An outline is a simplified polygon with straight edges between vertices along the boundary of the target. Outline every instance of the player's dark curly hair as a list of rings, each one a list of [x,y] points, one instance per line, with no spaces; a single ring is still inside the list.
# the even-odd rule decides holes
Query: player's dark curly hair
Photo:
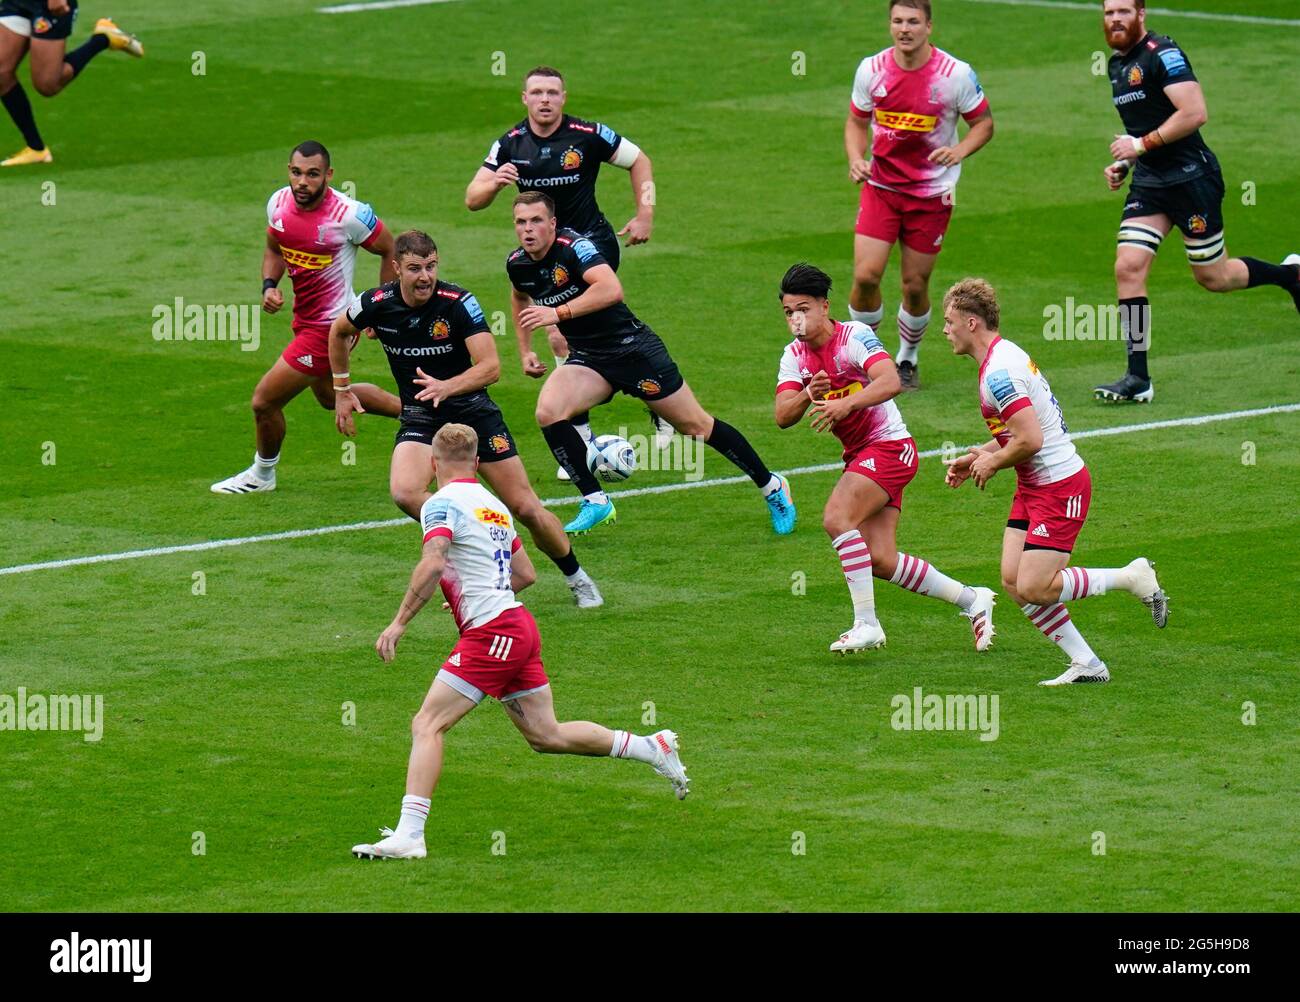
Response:
[[[317,141],[308,140],[300,143],[291,151],[290,160],[296,155],[300,154],[304,157],[309,158],[319,156],[323,158],[324,166],[328,169],[331,163],[330,154],[324,145]]]
[[[818,268],[805,262],[800,262],[790,267],[782,279],[779,296],[794,295],[805,295],[823,299],[827,298],[832,284],[831,277]]]

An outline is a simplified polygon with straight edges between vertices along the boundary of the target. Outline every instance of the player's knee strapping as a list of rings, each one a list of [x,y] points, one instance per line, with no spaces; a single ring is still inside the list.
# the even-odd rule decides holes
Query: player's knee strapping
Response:
[[[1214,264],[1226,256],[1225,234],[1220,230],[1217,234],[1207,237],[1185,238],[1186,251],[1189,262],[1192,266],[1206,266]]]
[[[1118,244],[1121,248],[1127,246],[1135,247],[1153,254],[1156,254],[1164,238],[1163,234],[1155,228],[1142,224],[1125,222],[1121,225],[1118,235]]]

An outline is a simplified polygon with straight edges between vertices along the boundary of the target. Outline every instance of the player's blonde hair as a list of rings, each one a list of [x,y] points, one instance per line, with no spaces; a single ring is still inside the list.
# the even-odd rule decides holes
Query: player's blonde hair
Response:
[[[478,436],[473,428],[463,424],[449,423],[440,428],[433,439],[432,446],[435,459],[439,461],[464,462],[470,461],[477,455],[478,445]]]
[[[966,278],[951,286],[945,295],[943,302],[945,312],[951,309],[979,318],[990,330],[999,331],[1000,311],[994,288],[982,278]]]

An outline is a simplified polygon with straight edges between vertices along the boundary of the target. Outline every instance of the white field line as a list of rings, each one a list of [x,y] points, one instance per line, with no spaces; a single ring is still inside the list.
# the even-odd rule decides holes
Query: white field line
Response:
[[[60,568],[231,547],[250,544],[407,525],[413,521],[408,518],[395,518],[281,532],[179,545],[157,547],[20,565],[0,568],[0,575],[11,575]],[[1170,428],[1195,426],[1232,420],[1300,411],[1300,402],[1266,407],[1073,432],[1072,439],[1112,436]],[[620,499],[747,482],[747,476],[737,476],[662,485],[609,492],[611,497]],[[842,463],[827,463],[779,471],[786,476],[833,471],[842,468]],[[559,507],[576,504],[579,499],[575,494],[563,497],[542,500],[546,507]],[[943,449],[931,449],[919,453],[918,458],[931,458],[942,455]]]
[[[1181,10],[1159,7],[1147,7],[1147,14],[1162,17],[1178,17],[1202,20],[1290,27],[1300,27],[1300,20],[1253,15]],[[1101,2],[1092,3],[1049,0],[965,0],[965,2],[1091,12],[1100,20],[1101,14]]]
[[[316,12],[326,14],[342,14],[428,5],[440,3],[457,2],[457,0],[374,0],[374,2],[347,3],[318,8]]]

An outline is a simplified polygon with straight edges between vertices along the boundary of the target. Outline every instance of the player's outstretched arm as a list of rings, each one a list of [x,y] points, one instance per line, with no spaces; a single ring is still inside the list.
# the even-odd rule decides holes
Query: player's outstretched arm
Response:
[[[656,190],[653,178],[652,162],[644,152],[639,150],[634,161],[629,168],[630,178],[636,208],[634,215],[616,235],[620,236],[627,235],[626,245],[631,246],[647,242],[651,236],[656,200]]]
[[[478,211],[491,204],[500,190],[518,181],[518,170],[514,164],[508,162],[499,167],[495,171],[485,166],[480,167],[466,189],[465,204],[470,211]]]
[[[398,279],[398,271],[395,256],[395,239],[391,230],[385,228],[369,246],[361,245],[369,252],[381,257],[381,263],[379,275],[379,285]]]
[[[410,621],[425,605],[437,589],[445,569],[450,540],[448,536],[439,534],[432,537],[424,545],[421,560],[414,569],[409,587],[393,620],[376,641],[376,649],[381,659],[388,663],[394,659],[396,646]]]
[[[861,184],[869,178],[869,162],[865,157],[871,141],[871,128],[868,120],[860,118],[850,112],[846,119],[844,130],[845,149],[848,159],[850,179]]]
[[[344,312],[332,322],[328,343],[328,351],[335,392],[336,427],[340,433],[348,437],[355,437],[356,431],[353,414],[366,412],[350,386],[350,356],[353,342],[359,332]]]
[[[513,553],[511,559],[511,588],[517,594],[537,581],[536,569],[526,551],[521,544]]]
[[[268,313],[275,313],[283,306],[284,300],[283,293],[276,287],[285,273],[286,265],[277,242],[268,232],[262,267],[263,286],[262,301],[262,309]]]
[[[431,403],[436,409],[444,399],[476,392],[496,382],[500,375],[500,361],[491,332],[481,331],[466,338],[465,343],[471,357],[472,364],[470,368],[448,380],[439,380],[424,373],[422,369],[417,367],[418,376],[413,382],[423,387],[416,395],[417,400]]]
[[[1006,426],[1010,437],[1005,445],[991,451],[979,450],[970,467],[970,472],[981,491],[998,470],[1016,466],[1035,456],[1043,446],[1042,431],[1034,406],[1030,405],[1021,408],[1006,419]]]

